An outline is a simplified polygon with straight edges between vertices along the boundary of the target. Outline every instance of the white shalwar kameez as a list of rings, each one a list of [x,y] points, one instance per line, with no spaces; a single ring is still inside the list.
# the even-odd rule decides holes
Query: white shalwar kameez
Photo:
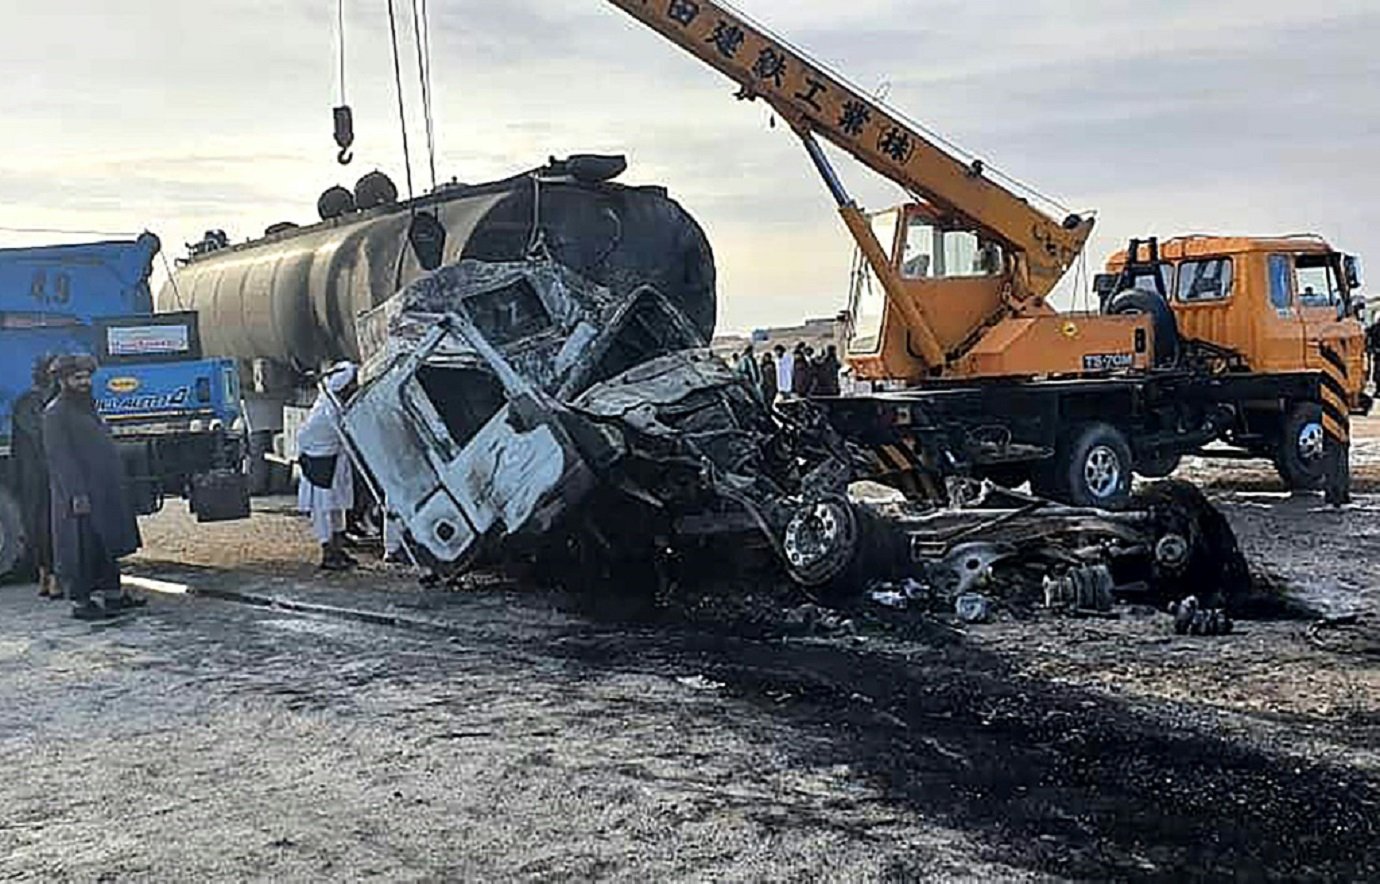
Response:
[[[788,351],[777,360],[777,388],[779,397],[790,397],[793,393],[795,369],[795,358],[793,353]]]
[[[319,488],[312,484],[304,474],[299,477],[298,510],[310,514],[313,534],[319,543],[328,544],[335,535],[345,531],[346,513],[354,507],[354,481],[352,465],[344,450],[338,427],[339,415],[334,403],[325,395],[319,395],[298,433],[297,441],[299,453],[312,457],[337,457],[331,488]],[[346,363],[337,366],[326,380],[327,388],[337,395],[355,379],[355,367]]]

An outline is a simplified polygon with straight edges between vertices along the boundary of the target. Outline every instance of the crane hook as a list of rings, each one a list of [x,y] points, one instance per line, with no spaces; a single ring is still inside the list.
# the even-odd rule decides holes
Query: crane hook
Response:
[[[348,165],[353,159],[350,149],[354,140],[352,109],[347,105],[343,105],[333,109],[335,141],[340,149],[337,155],[337,161],[342,165]]]

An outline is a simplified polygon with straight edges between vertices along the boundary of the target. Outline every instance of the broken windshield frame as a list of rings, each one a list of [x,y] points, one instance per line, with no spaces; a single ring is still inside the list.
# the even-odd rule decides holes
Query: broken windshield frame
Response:
[[[860,249],[855,251],[851,285],[849,312],[851,319],[851,330],[848,352],[855,354],[877,354],[881,349],[882,334],[887,308],[887,298],[884,286],[873,271],[871,266]],[[873,232],[884,251],[889,252],[895,242],[900,213],[897,208],[871,216],[870,221]]]

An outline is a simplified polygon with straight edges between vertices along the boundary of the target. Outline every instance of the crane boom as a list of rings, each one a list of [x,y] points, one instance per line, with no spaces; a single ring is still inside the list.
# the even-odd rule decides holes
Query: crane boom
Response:
[[[1014,293],[1017,299],[1046,297],[1072,265],[1091,232],[1093,221],[1074,216],[1059,222],[985,176],[980,164],[965,164],[875,101],[828,73],[822,66],[745,19],[724,4],[707,0],[608,0],[612,4],[739,84],[744,97],[763,99],[803,136],[819,135],[855,157],[866,166],[932,205],[955,224],[969,226],[1025,258],[1028,291]]]

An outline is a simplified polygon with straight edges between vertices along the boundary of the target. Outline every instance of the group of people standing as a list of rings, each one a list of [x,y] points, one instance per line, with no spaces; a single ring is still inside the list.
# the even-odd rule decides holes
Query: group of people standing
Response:
[[[789,353],[784,345],[779,344],[763,353],[759,361],[751,343],[738,355],[737,370],[761,391],[765,402],[771,404],[779,398],[840,395],[840,364],[836,345],[831,344],[821,353],[817,354],[812,347],[800,341]]]
[[[15,401],[12,423],[12,454],[28,549],[38,573],[40,596],[52,599],[68,598],[76,619],[101,620],[147,603],[145,599],[129,594],[122,586],[119,559],[138,550],[142,544],[136,517],[127,497],[121,458],[109,427],[98,413],[93,393],[93,379],[97,366],[91,355],[41,356],[34,364],[30,389]]]

